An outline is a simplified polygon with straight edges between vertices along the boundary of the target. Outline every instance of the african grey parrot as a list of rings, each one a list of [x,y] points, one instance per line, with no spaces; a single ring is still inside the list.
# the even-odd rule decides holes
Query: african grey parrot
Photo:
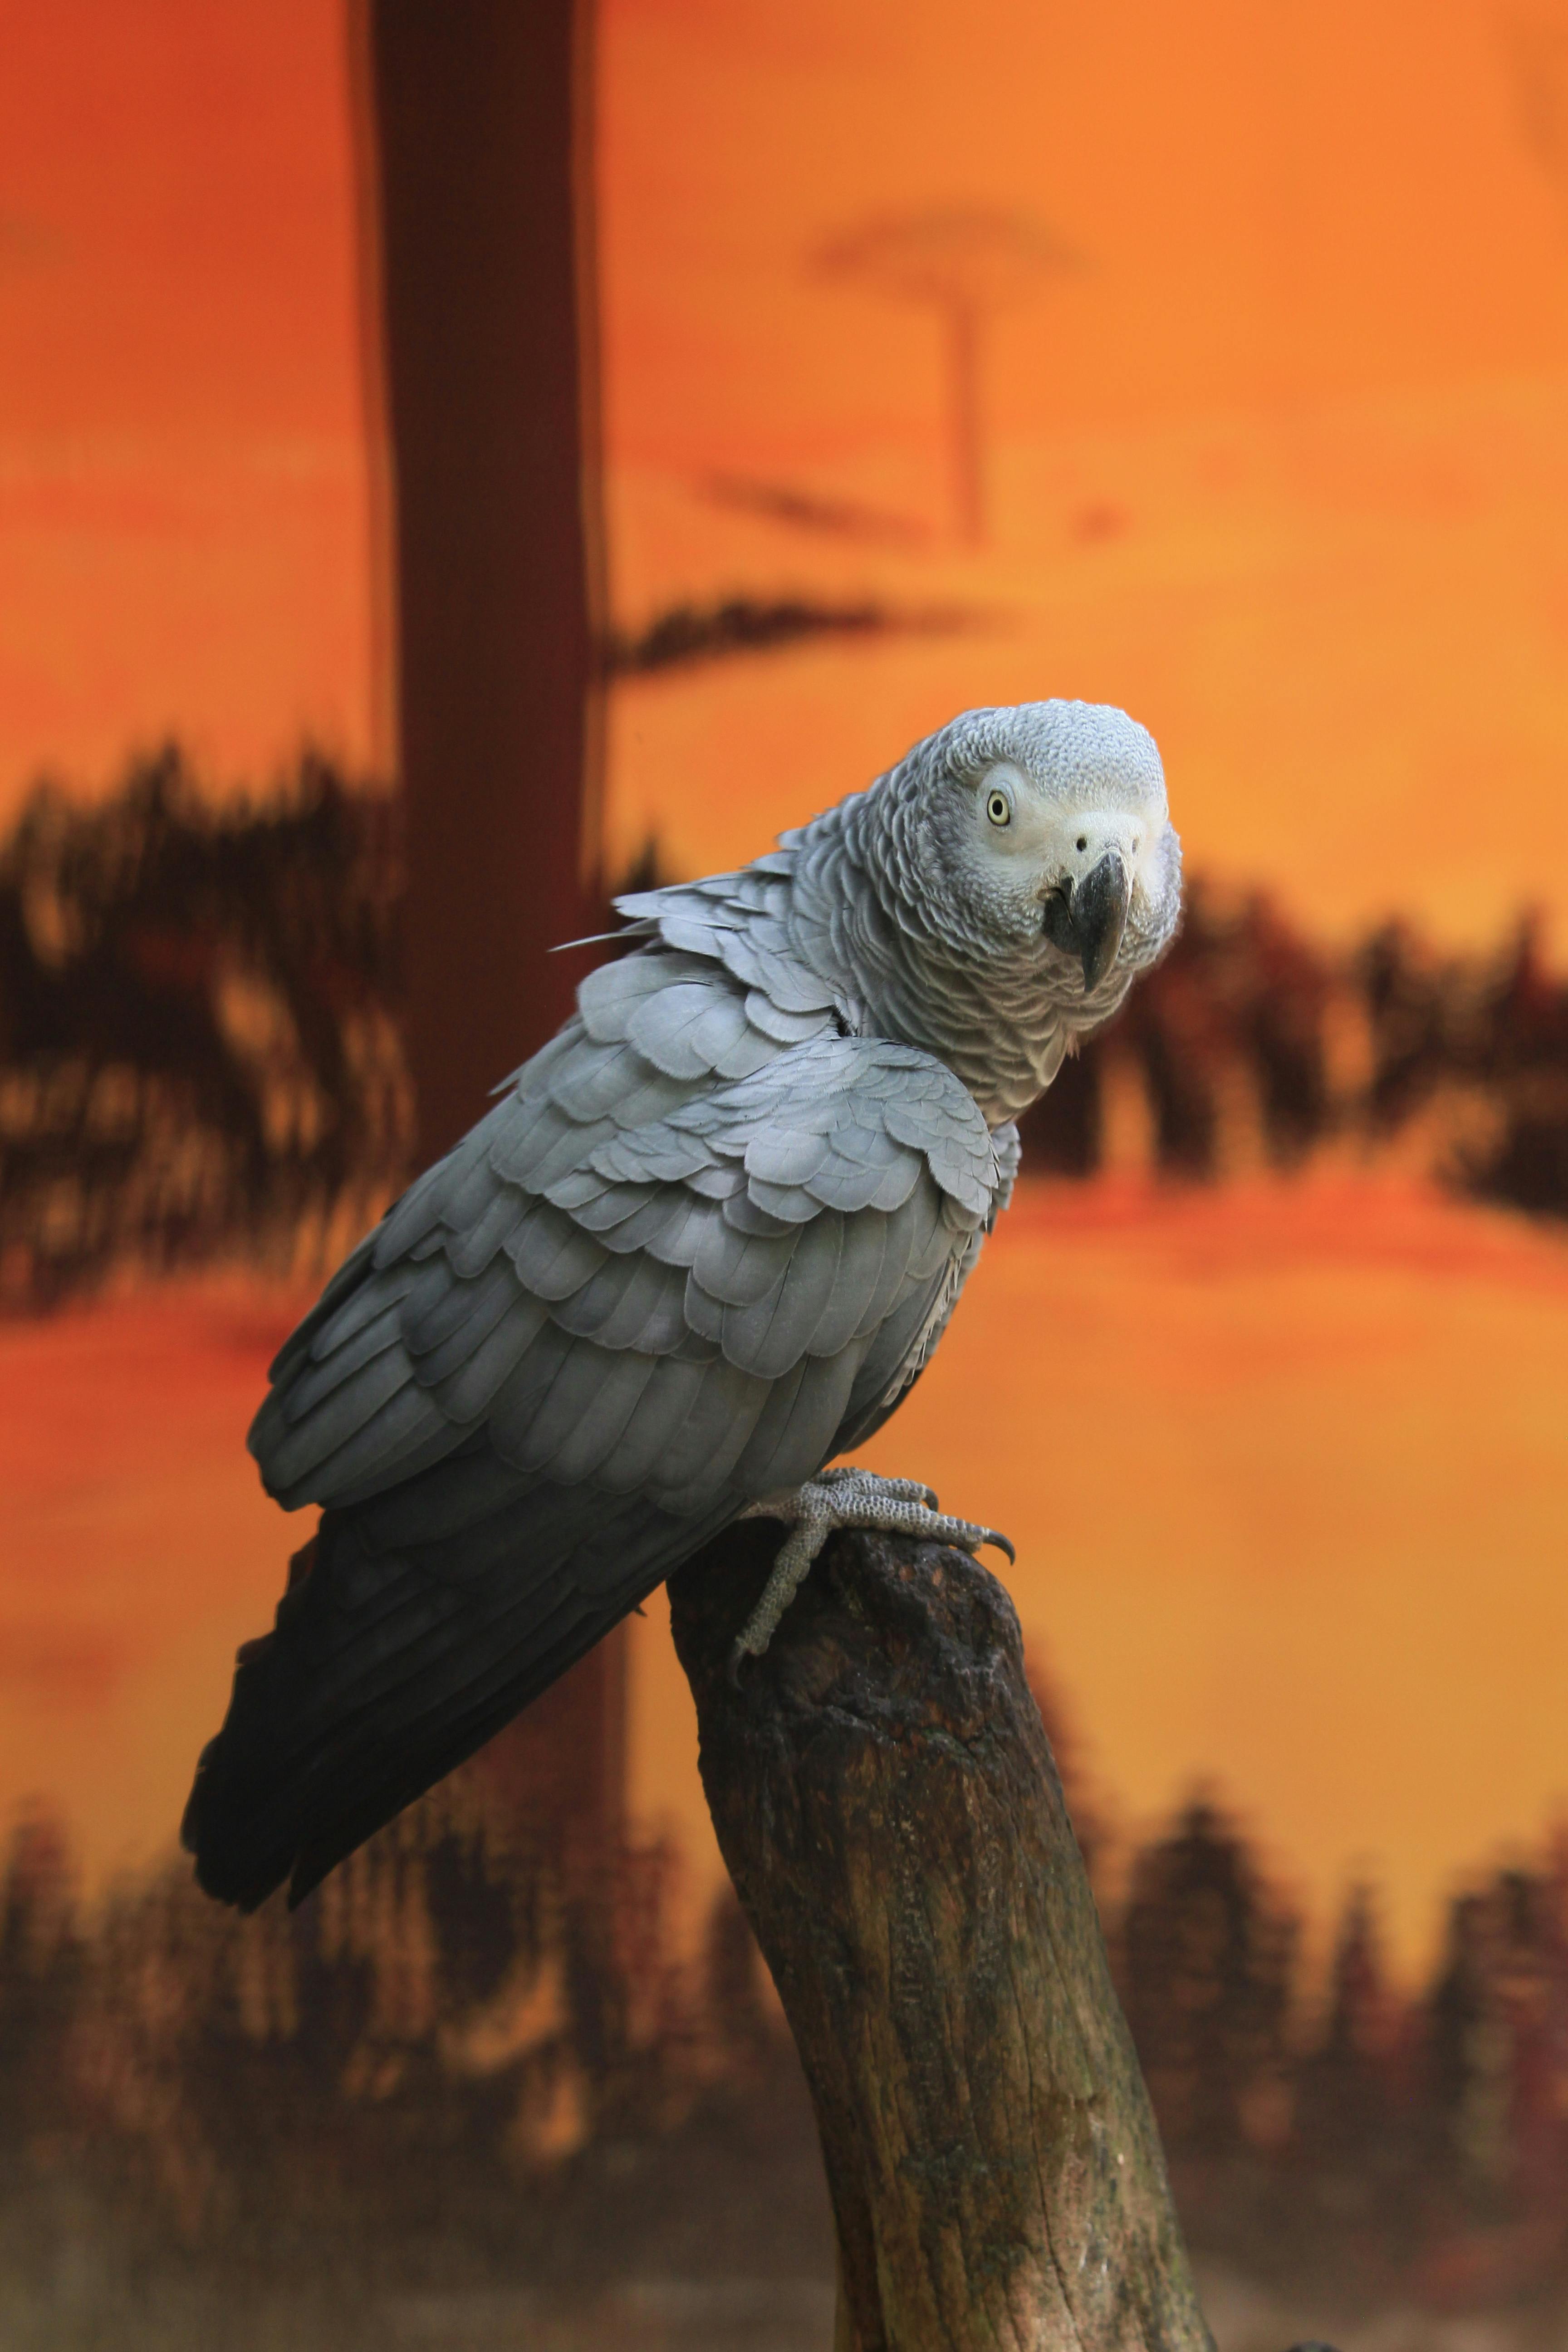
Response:
[[[1180,856],[1153,740],[1116,709],[1050,701],[967,712],[742,871],[619,898],[630,949],[582,983],[576,1014],[500,1089],[497,1105],[357,1246],[278,1357],[249,1440],[268,1491],[287,1508],[321,1504],[319,1530],[266,1638],[241,1652],[226,1722],[200,1760],[184,1832],[207,1890],[247,1907],[289,1878],[293,1899],[528,1704],[700,1546],[737,1517],[770,1516],[792,1529],[736,1652],[759,1653],[829,1530],[844,1524],[901,1528],[973,1547],[994,1531],[940,1515],[923,1486],[823,1466],[878,1429],[920,1375],[1013,1185],[1020,1149],[1014,1120],[1172,940],[1180,909]]]

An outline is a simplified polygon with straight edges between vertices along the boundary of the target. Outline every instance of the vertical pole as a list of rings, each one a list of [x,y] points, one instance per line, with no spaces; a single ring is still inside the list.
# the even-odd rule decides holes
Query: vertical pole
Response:
[[[591,241],[587,8],[562,0],[368,0],[366,26],[387,410],[392,439],[399,736],[409,877],[405,919],[408,1042],[417,1096],[421,1160],[444,1152],[485,1108],[489,1089],[548,1035],[570,1008],[574,973],[549,947],[596,926],[601,546]]]
[[[603,560],[593,234],[591,0],[353,0],[371,264],[380,315],[365,339],[382,365],[390,442],[397,721],[407,864],[405,928],[406,1027],[421,1166],[448,1149],[486,1108],[489,1089],[543,1042],[571,1009],[579,965],[549,949],[600,927],[599,817]],[[486,1750],[486,1769],[563,1847],[603,1853],[618,1832],[624,1794],[626,1647],[617,1632]]]

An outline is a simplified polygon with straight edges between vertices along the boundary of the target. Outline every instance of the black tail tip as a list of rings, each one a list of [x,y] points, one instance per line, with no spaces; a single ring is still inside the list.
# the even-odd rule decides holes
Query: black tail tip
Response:
[[[208,1896],[248,1913],[257,1909],[289,1875],[295,1862],[294,1851],[258,1845],[229,1772],[224,1736],[221,1732],[203,1748],[181,1823],[180,1844],[194,1858],[195,1881]]]

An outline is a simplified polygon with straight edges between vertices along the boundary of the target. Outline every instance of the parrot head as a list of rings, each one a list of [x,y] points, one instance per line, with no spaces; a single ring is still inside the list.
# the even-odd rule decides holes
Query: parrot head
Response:
[[[1151,734],[1120,709],[1064,699],[965,712],[918,746],[887,780],[900,805],[903,876],[966,949],[1000,961],[1026,957],[1041,986],[1065,1007],[1085,1007],[1100,1017],[1124,992],[1134,974],[1153,962],[1174,935],[1181,905],[1181,852],[1169,818],[1162,762]]]

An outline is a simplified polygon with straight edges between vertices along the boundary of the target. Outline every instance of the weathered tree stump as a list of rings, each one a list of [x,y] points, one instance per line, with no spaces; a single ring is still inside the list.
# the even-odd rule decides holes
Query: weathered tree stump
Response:
[[[671,1581],[674,1640],[698,1703],[702,1779],[723,1855],[777,1986],[814,2099],[840,2244],[837,2352],[1210,2352],[1137,2059],[1109,1973],[1098,1916],[1039,1716],[1025,1678],[1018,1621],[1004,1588],[968,1555],[905,1539],[858,1535],[835,1538],[786,1614],[767,1654],[729,1679],[730,1649],[777,1549],[778,1528],[760,1521],[731,1528]]]

